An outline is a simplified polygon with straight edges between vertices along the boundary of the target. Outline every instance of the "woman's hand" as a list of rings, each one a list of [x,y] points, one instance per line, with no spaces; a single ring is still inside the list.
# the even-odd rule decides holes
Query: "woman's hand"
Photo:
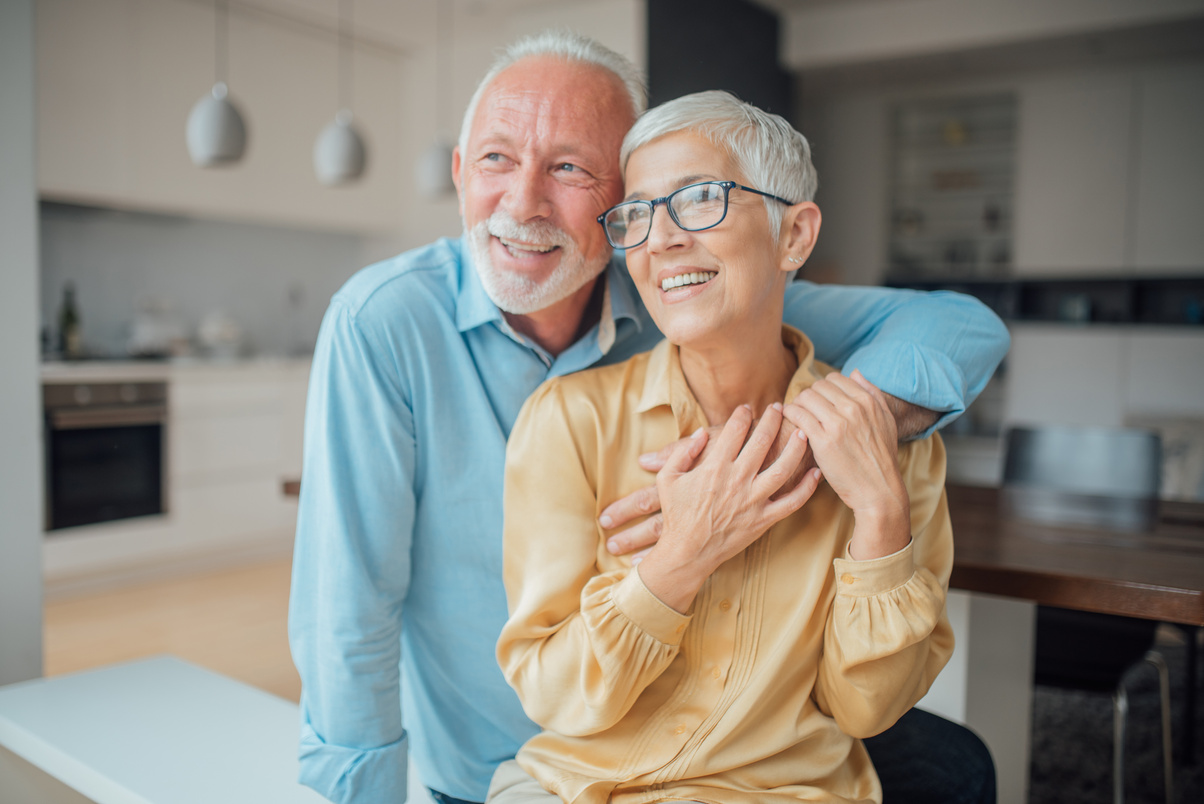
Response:
[[[910,539],[910,503],[898,466],[898,449],[896,425],[883,393],[855,370],[849,378],[834,372],[801,393],[784,411],[785,417],[807,434],[817,463],[832,489],[854,513],[857,522],[849,551],[853,559],[864,560],[888,555],[905,547]]]
[[[705,580],[723,563],[740,552],[780,520],[801,508],[814,492],[821,477],[818,469],[809,470],[798,484],[775,498],[801,463],[807,451],[807,438],[800,429],[775,460],[762,468],[782,424],[782,406],[776,404],[766,411],[745,444],[753,416],[747,406],[736,409],[709,451],[696,466],[692,466],[710,439],[704,429],[676,447],[657,477],[657,489],[664,517],[660,538],[639,566],[640,576],[651,593],[678,612],[686,612]]]

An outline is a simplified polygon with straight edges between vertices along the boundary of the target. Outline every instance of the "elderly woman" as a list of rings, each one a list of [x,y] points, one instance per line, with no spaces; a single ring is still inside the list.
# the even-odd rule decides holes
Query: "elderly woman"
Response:
[[[953,650],[944,602],[952,559],[951,531],[943,491],[945,457],[938,437],[900,446],[882,394],[856,373],[849,379],[814,361],[806,335],[782,325],[784,284],[813,249],[821,222],[808,143],[784,120],[716,91],[674,100],[647,113],[628,134],[621,152],[629,198],[599,218],[614,248],[625,249],[629,272],[667,341],[626,363],[548,381],[529,399],[510,437],[506,479],[505,578],[511,615],[498,644],[498,661],[530,717],[545,728],[494,776],[491,802],[707,802],[882,801],[878,780],[861,740],[887,728],[923,695]],[[639,564],[609,553],[596,519],[606,504],[644,485],[635,457],[690,433],[656,477],[665,520],[660,540]],[[767,458],[785,417],[799,427],[774,460]],[[818,466],[792,481],[809,443]],[[724,425],[713,439],[705,427]]]

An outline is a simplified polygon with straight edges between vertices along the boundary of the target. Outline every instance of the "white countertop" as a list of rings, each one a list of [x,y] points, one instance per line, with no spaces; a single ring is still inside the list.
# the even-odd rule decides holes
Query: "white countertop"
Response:
[[[297,782],[298,709],[295,704],[175,658],[163,656],[65,676],[46,678],[0,687],[0,744],[65,784],[100,804],[318,804],[325,799]]]
[[[162,361],[126,360],[47,361],[41,363],[40,375],[42,383],[133,382],[165,382],[177,377],[202,372],[308,371],[311,361],[310,357],[263,357],[228,359],[182,358]]]

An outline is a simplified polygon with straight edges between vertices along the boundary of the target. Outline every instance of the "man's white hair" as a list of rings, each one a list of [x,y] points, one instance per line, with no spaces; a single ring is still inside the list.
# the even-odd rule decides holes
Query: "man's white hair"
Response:
[[[631,153],[658,138],[681,131],[695,132],[707,138],[730,155],[749,186],[796,203],[813,200],[818,186],[818,180],[807,139],[781,116],[768,112],[742,101],[727,91],[712,90],[687,95],[667,102],[647,112],[636,122],[623,141],[620,158],[624,172]],[[777,243],[784,207],[778,202],[764,197],[773,239]]]
[[[463,160],[466,155],[467,145],[476,110],[486,89],[501,72],[524,58],[543,56],[556,57],[567,61],[593,65],[608,71],[622,82],[630,99],[633,120],[644,111],[647,101],[646,89],[638,69],[626,58],[592,39],[564,29],[550,29],[518,39],[502,50],[479,84],[470,100],[463,119],[458,144]]]

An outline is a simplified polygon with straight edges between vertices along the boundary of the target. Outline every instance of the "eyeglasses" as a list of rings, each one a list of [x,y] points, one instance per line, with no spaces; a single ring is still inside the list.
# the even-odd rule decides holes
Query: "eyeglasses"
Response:
[[[673,222],[684,231],[702,231],[719,225],[726,218],[729,192],[735,188],[754,193],[788,205],[793,205],[791,201],[730,181],[708,181],[685,186],[666,196],[649,201],[643,200],[627,201],[614,206],[596,218],[604,229],[608,241],[613,248],[623,250],[637,247],[646,241],[650,233],[653,214],[657,205],[664,204]]]

